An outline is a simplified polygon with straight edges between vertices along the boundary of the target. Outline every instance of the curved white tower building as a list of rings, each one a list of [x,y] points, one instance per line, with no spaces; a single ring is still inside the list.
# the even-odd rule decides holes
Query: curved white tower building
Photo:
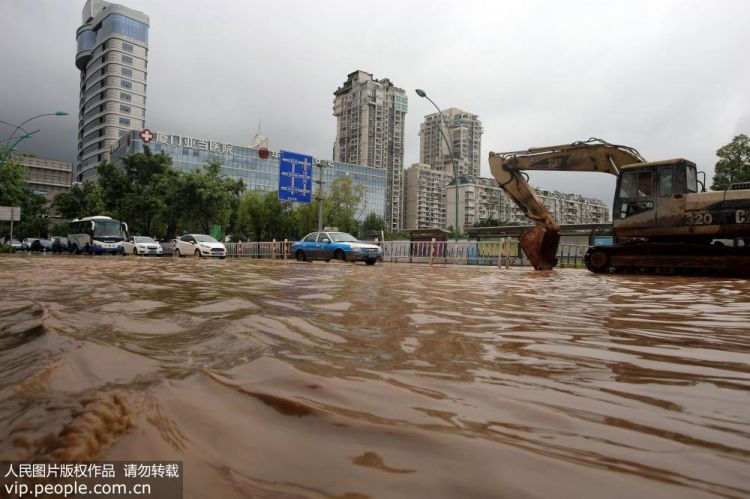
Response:
[[[102,161],[108,160],[112,149],[117,146],[121,133],[133,129],[142,130],[145,126],[147,62],[149,18],[144,14],[126,7],[101,0],[87,0],[83,10],[82,25],[77,31],[77,50],[75,64],[81,72],[78,135],[78,152],[74,180],[81,181],[96,178],[96,167]]]

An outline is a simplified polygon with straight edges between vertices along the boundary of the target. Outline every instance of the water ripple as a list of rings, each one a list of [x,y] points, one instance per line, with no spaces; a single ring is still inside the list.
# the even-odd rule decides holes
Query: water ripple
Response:
[[[0,307],[0,458],[83,458],[183,459],[197,474],[185,478],[186,495],[234,497],[246,493],[312,496],[602,496],[750,496],[750,282],[743,280],[673,277],[596,275],[574,269],[541,274],[530,270],[454,266],[315,264],[237,260],[8,257],[0,259]]]

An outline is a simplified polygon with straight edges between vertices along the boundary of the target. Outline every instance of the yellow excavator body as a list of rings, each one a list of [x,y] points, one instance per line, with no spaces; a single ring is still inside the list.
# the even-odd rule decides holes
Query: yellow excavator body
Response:
[[[750,188],[713,192],[698,192],[696,164],[682,158],[648,163],[633,147],[612,144],[593,138],[583,142],[499,153],[489,152],[489,161],[492,174],[508,195],[536,225],[520,237],[519,244],[536,270],[550,270],[556,266],[560,227],[529,185],[525,170],[548,171],[592,171],[612,174],[618,177],[613,210],[614,246],[590,248],[585,257],[587,267],[594,272],[615,271],[717,271],[740,275],[750,275]],[[744,240],[744,246],[737,248],[721,248],[715,241],[722,238]]]

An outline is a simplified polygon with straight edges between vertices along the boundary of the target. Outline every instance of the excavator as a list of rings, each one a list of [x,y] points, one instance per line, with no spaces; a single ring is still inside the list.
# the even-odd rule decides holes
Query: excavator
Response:
[[[584,171],[608,173],[617,176],[612,216],[613,220],[614,245],[590,247],[583,258],[586,266],[591,272],[639,273],[720,274],[732,276],[750,276],[750,183],[734,184],[728,191],[705,192],[705,173],[697,171],[695,163],[681,158],[663,161],[647,162],[636,149],[591,137],[588,141],[517,151],[488,153],[491,172],[499,184],[536,226],[520,235],[519,244],[536,270],[551,270],[557,263],[556,255],[560,237],[560,226],[537,197],[524,170],[551,171]],[[699,174],[703,174],[703,183],[698,178]]]

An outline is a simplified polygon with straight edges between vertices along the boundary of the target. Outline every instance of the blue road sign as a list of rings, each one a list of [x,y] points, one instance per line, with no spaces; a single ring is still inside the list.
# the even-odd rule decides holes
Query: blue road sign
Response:
[[[280,159],[278,195],[279,199],[283,201],[293,201],[307,203],[311,202],[313,167],[313,157],[296,153],[285,151],[280,151]]]

